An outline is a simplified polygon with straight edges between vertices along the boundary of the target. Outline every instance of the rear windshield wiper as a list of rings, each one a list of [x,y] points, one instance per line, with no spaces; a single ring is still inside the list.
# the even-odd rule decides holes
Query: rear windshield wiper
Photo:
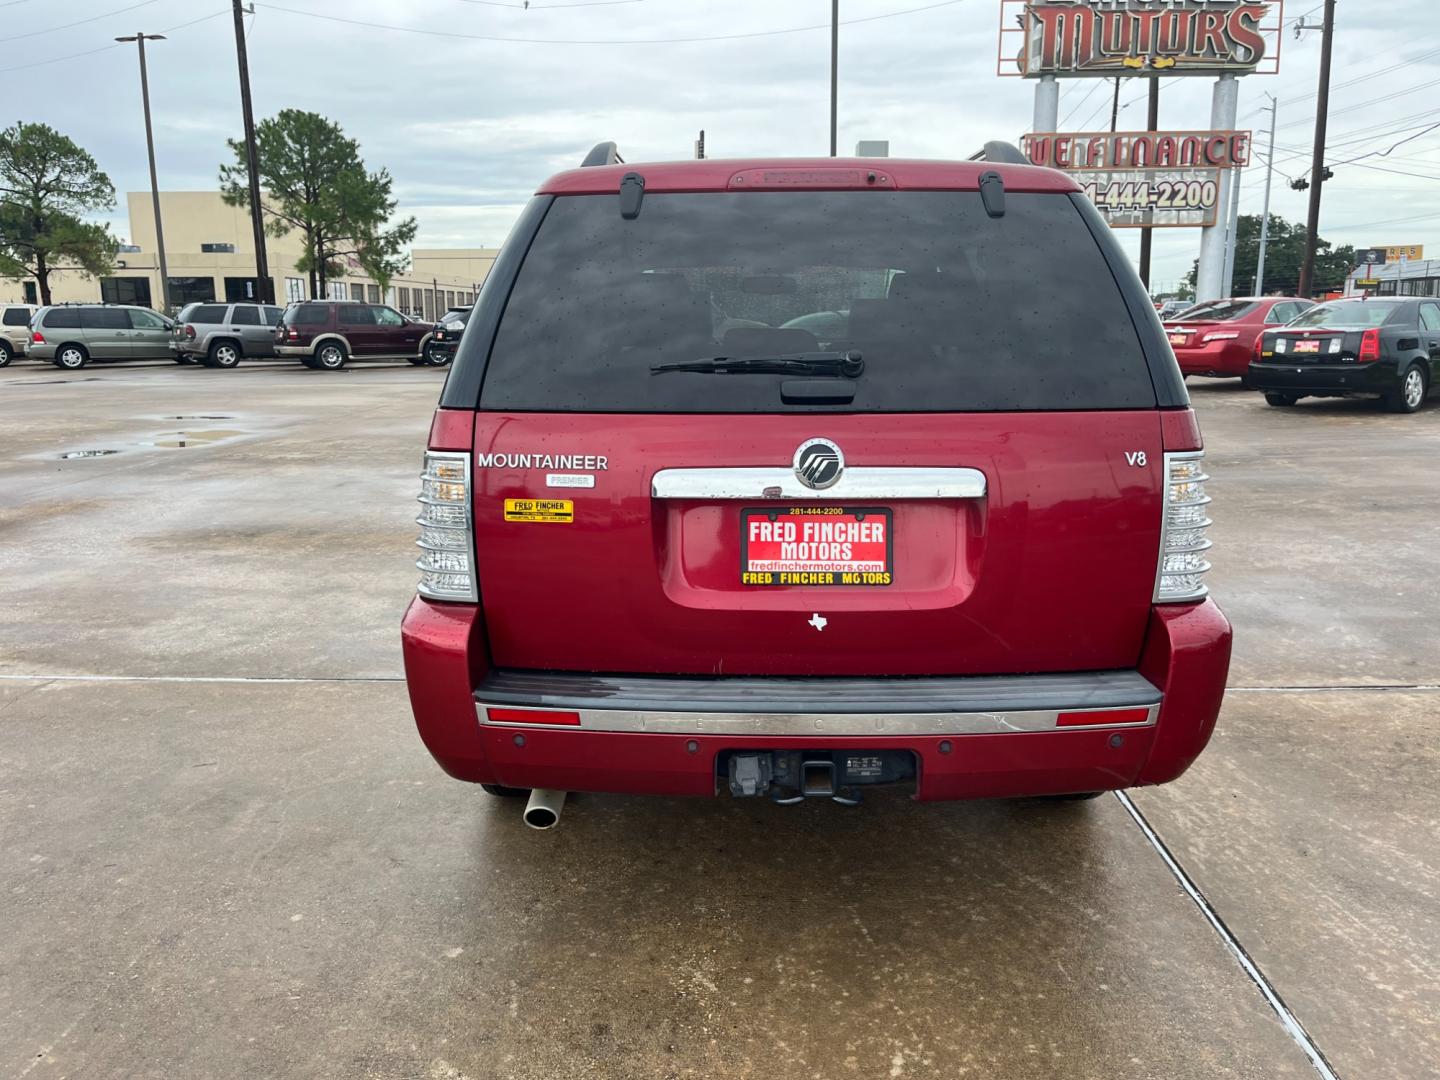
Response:
[[[685,372],[739,374],[791,374],[853,378],[864,371],[864,360],[858,351],[841,352],[806,352],[765,356],[716,357],[693,361],[658,364],[651,367],[652,374],[671,372]]]

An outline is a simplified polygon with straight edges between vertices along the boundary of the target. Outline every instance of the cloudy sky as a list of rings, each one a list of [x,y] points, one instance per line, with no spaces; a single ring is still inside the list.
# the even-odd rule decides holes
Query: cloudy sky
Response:
[[[829,3],[824,0],[531,0],[374,0],[257,0],[247,33],[257,116],[292,107],[322,112],[359,140],[368,164],[391,170],[403,208],[421,223],[417,246],[495,246],[536,182],[573,164],[598,140],[615,139],[630,162],[688,157],[697,131],[705,128],[710,156],[822,154],[828,151]],[[6,120],[46,121],[90,150],[122,191],[148,189],[135,48],[111,40],[136,29],[170,35],[148,49],[161,188],[209,189],[240,122],[232,24],[227,0],[0,0]],[[1328,190],[1321,235],[1358,246],[1423,242],[1440,257],[1440,130],[1435,88],[1440,85],[1440,43],[1435,0],[1340,0],[1331,123],[1331,162],[1379,152],[1418,133],[1391,153],[1340,167]],[[1030,126],[1032,85],[994,75],[999,0],[841,0],[840,144],[843,152],[860,139],[889,139],[894,156],[966,157],[988,138],[1016,138]],[[1288,179],[1308,171],[1320,42],[1317,32],[1298,40],[1287,30],[1280,74],[1241,80],[1241,127],[1254,127],[1263,149],[1267,92],[1280,99],[1275,211],[1303,221],[1304,197],[1289,190]],[[1111,92],[1097,80],[1066,82],[1060,105],[1063,131],[1108,128]],[[1208,128],[1210,81],[1174,78],[1162,90],[1162,127]],[[1155,281],[1162,286],[1183,276],[1198,248],[1198,230],[1158,232]],[[1144,84],[1131,79],[1122,90],[1120,128],[1144,127]],[[1244,178],[1242,211],[1259,213],[1265,172],[1258,164]],[[1320,16],[1319,0],[1287,0],[1286,20]]]

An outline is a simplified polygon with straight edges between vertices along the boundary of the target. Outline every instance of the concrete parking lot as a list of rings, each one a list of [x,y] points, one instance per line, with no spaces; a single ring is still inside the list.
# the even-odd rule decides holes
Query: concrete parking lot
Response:
[[[401,677],[397,623],[412,592],[415,476],[442,373],[399,364],[327,373],[269,364],[221,372],[165,364],[92,368],[72,375],[22,361],[0,373],[0,1077],[831,1077],[1139,1078],[1440,1076],[1440,516],[1440,408],[1403,418],[1359,402],[1318,402],[1278,411],[1229,383],[1192,385],[1217,482],[1215,593],[1238,628],[1231,691],[1211,750],[1177,785],[1079,804],[1002,802],[926,806],[882,795],[860,807],[577,796],[553,833],[524,829],[517,806],[444,777],[416,738]]]

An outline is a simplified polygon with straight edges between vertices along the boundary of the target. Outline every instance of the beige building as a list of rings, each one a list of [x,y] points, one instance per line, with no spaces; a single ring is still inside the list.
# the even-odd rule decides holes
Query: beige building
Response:
[[[251,220],[247,209],[227,205],[217,192],[162,192],[160,196],[172,311],[192,301],[255,299],[258,295]],[[495,249],[413,249],[411,270],[393,278],[385,292],[353,262],[341,279],[327,282],[328,298],[390,303],[406,313],[432,319],[453,305],[470,303],[498,253]],[[148,191],[128,193],[129,240],[116,254],[113,275],[93,279],[76,270],[58,270],[49,276],[53,301],[131,303],[161,309],[162,301],[151,196]],[[294,269],[302,250],[299,232],[282,237],[267,237],[267,254],[277,300],[282,304],[310,298],[308,276]],[[35,280],[0,280],[0,302],[39,303]]]

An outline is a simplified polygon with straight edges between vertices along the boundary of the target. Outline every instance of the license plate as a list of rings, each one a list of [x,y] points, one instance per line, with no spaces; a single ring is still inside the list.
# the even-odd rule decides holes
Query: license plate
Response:
[[[1188,335],[1184,333],[1170,333],[1169,340],[1172,345],[1185,345],[1188,340]]]
[[[1320,341],[1313,341],[1302,340],[1294,342],[1294,353],[1318,353],[1320,350]]]
[[[890,508],[808,506],[751,508],[741,510],[741,584],[760,586],[888,586],[893,580],[893,515]]]

